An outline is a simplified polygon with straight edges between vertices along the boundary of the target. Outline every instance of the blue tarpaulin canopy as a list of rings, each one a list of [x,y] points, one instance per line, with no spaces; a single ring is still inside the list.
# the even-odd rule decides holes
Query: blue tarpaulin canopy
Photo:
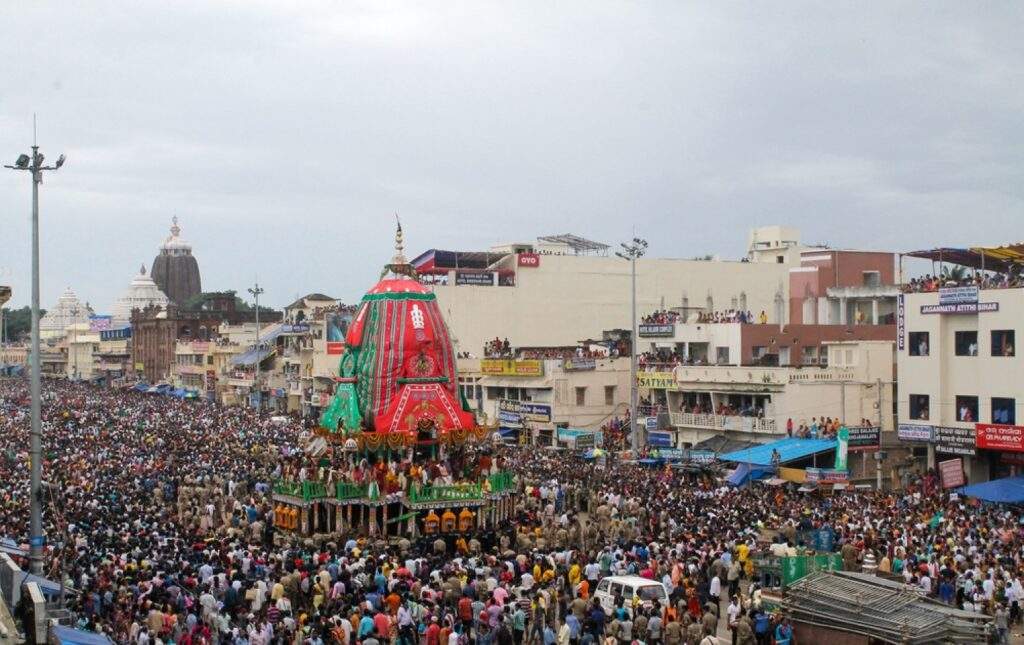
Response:
[[[132,388],[139,392],[145,392],[149,389],[150,385],[144,382],[139,382]]]
[[[1019,475],[961,487],[957,490],[962,494],[980,499],[987,502],[1017,504],[1024,503],[1024,475]]]
[[[779,463],[783,464],[815,454],[834,450],[838,444],[835,440],[827,439],[810,439],[788,438],[725,454],[720,457],[722,461],[761,465],[772,465],[772,456],[773,450],[777,450],[780,458]]]
[[[746,483],[748,478],[752,480],[766,477],[772,474],[771,470],[751,466],[750,464],[744,463],[739,463],[736,468],[726,479],[727,483],[733,486],[741,486]]]
[[[113,642],[106,636],[98,633],[75,629],[70,627],[59,625],[55,625],[52,629],[52,635],[56,643],[63,645],[109,645]]]

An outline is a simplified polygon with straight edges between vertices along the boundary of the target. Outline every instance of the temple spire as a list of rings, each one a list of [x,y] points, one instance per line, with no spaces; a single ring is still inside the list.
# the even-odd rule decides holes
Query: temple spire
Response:
[[[390,263],[386,265],[382,273],[382,277],[388,273],[389,271],[397,276],[403,275],[415,279],[419,279],[415,270],[404,255],[404,246],[403,233],[400,220],[396,212],[395,254]]]
[[[173,237],[178,237],[180,234],[180,228],[178,225],[178,219],[176,215],[172,217],[172,225],[170,229],[171,235]]]

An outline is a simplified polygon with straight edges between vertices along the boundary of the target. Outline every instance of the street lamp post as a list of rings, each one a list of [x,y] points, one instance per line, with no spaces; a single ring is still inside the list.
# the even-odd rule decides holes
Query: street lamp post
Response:
[[[259,313],[259,297],[265,290],[259,286],[257,281],[253,288],[249,288],[248,292],[254,296],[255,300],[255,308],[256,340],[255,344],[256,352],[255,374],[254,385],[256,392],[256,404],[257,409],[262,409],[262,393],[260,383],[260,336]]]
[[[30,382],[31,404],[30,459],[31,463],[30,484],[30,571],[37,575],[43,574],[43,548],[45,541],[42,527],[41,504],[41,393],[40,354],[40,332],[39,328],[40,310],[39,265],[39,186],[42,182],[43,171],[55,171],[65,163],[65,157],[61,154],[54,166],[43,166],[44,156],[34,142],[31,155],[21,154],[13,165],[5,165],[12,170],[30,171],[32,179],[32,213],[31,226],[32,230],[31,336],[31,378]]]
[[[630,262],[631,266],[631,330],[630,345],[631,349],[630,380],[630,405],[631,443],[634,456],[639,453],[641,446],[640,434],[638,424],[638,410],[637,353],[637,342],[638,336],[636,302],[636,260],[645,254],[648,242],[640,238],[635,237],[629,242],[620,244],[623,250],[622,252],[615,252],[617,256]]]
[[[80,311],[77,305],[72,308],[73,343],[72,341],[73,361],[73,377],[76,382],[79,378],[78,365],[78,358],[77,319]]]

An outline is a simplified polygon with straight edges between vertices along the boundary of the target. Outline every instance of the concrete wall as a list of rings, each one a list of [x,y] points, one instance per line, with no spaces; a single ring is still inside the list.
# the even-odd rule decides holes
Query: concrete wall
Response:
[[[604,330],[630,328],[630,264],[616,257],[540,255],[540,266],[533,268],[517,268],[515,287],[454,285],[437,285],[433,288],[456,343],[456,351],[480,355],[485,342],[496,337],[507,338],[516,346],[574,345],[583,338],[599,338]],[[752,262],[726,262],[661,259],[642,259],[637,262],[637,308],[640,315],[662,308],[682,306],[685,300],[689,307],[705,308],[710,294],[714,310],[730,309],[732,299],[745,294],[748,309],[755,313],[765,310],[771,321],[776,323],[774,300],[776,293],[787,298],[789,265]]]

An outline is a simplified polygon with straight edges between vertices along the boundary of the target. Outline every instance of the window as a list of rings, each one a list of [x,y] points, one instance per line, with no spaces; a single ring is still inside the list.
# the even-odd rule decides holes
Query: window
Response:
[[[929,396],[920,394],[911,394],[909,398],[910,410],[910,418],[916,420],[929,420]]]
[[[929,356],[929,332],[911,332],[908,334],[909,346],[909,356]]]
[[[576,387],[575,390],[576,406],[585,406],[585,401],[586,387]]]
[[[729,347],[716,347],[716,360],[717,364],[724,365],[729,364]]]
[[[506,397],[507,399],[516,401],[520,400],[519,388],[507,388],[507,392]]]
[[[870,287],[877,287],[881,285],[880,272],[878,271],[862,271],[863,286]]]
[[[802,364],[809,365],[813,365],[818,363],[818,350],[817,346],[811,345],[802,347]]]
[[[487,386],[487,395],[488,399],[493,400],[504,398],[505,393],[503,387]]]
[[[604,579],[598,584],[597,591],[606,592],[608,591],[610,586],[610,582],[608,579]]]
[[[1015,399],[1011,398],[1001,398],[993,397],[991,400],[991,422],[997,424],[1016,425],[1015,412]]]
[[[1014,342],[1015,330],[993,330],[991,333],[991,355],[995,357],[1011,357],[1015,356]]]
[[[207,356],[207,365],[213,365],[214,361],[214,357],[212,355],[208,355],[210,356]]]
[[[958,421],[972,423],[978,420],[978,396],[956,396],[956,417]]]
[[[614,405],[615,385],[604,386],[604,397],[606,406],[610,406]]]
[[[955,334],[955,354],[958,356],[977,356],[977,331],[957,331]]]

